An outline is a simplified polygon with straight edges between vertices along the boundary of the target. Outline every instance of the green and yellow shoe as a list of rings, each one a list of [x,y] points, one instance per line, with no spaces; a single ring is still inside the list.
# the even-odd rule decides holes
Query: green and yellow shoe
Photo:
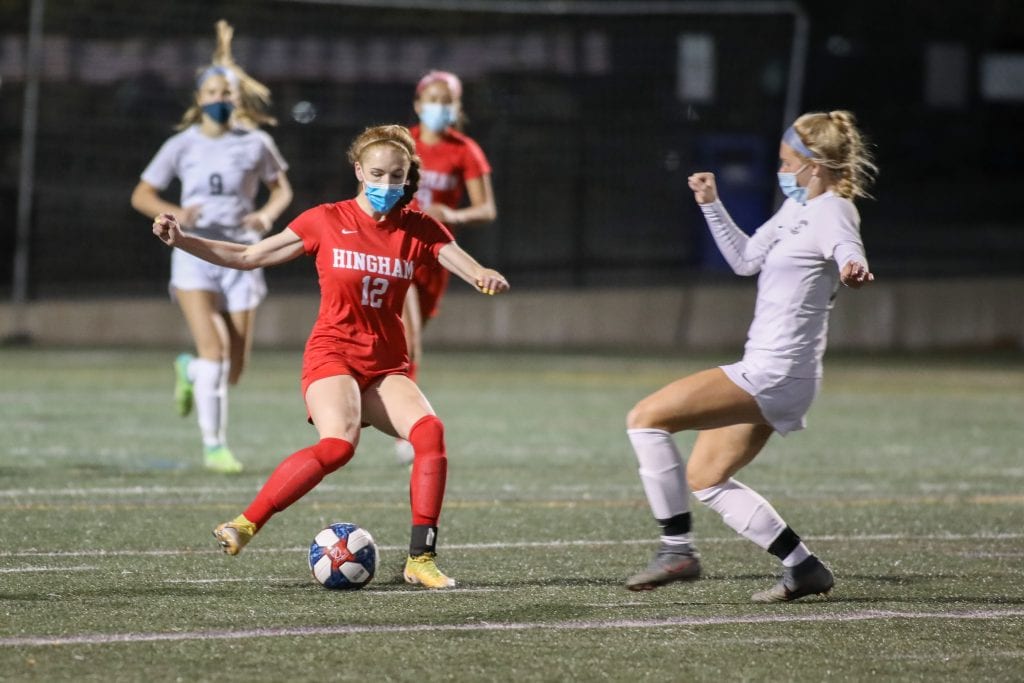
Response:
[[[419,584],[430,589],[442,589],[455,587],[456,582],[438,569],[435,562],[436,553],[432,552],[427,552],[421,555],[408,557],[403,573],[404,580],[410,584]]]
[[[222,445],[211,447],[205,447],[204,452],[204,465],[206,469],[216,472],[223,473],[240,473],[243,469],[243,464],[235,458],[229,449]]]
[[[256,526],[241,514],[233,520],[219,525],[213,530],[213,534],[225,553],[229,555],[237,555],[253,537],[257,530]]]
[[[185,417],[191,413],[193,406],[193,384],[188,375],[188,367],[190,363],[194,358],[191,354],[183,353],[176,357],[173,363],[175,374],[174,399],[177,410],[180,416]]]

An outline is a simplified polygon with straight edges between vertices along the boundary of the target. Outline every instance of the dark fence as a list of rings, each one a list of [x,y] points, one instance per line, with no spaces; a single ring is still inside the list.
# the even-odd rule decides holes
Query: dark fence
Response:
[[[519,11],[530,3],[471,3],[471,11],[398,9],[387,3],[261,2],[48,0],[44,15],[44,46],[29,258],[29,295],[36,298],[67,293],[162,293],[169,268],[167,252],[149,235],[148,221],[128,206],[133,184],[186,108],[196,68],[210,62],[216,19],[227,18],[235,27],[235,57],[250,73],[270,86],[280,126],[269,129],[289,163],[296,197],[280,224],[311,205],[351,197],[356,186],[343,154],[351,138],[366,125],[385,122],[413,123],[413,84],[426,69],[446,68],[464,77],[468,133],[479,141],[492,162],[500,217],[494,225],[458,235],[469,250],[526,286],[661,283],[723,268],[685,184],[687,175],[698,168],[717,171],[725,201],[739,222],[751,230],[766,218],[779,198],[774,178],[779,134],[787,116],[787,95],[802,85],[789,77],[835,78],[795,59],[795,3],[726,3],[742,10],[734,15],[675,11],[686,3],[607,3],[608,12],[581,12]],[[29,1],[0,3],[0,251],[0,292],[9,291],[17,198]],[[950,273],[970,270],[952,224],[920,225],[900,234],[876,226],[901,225],[907,205],[888,208],[891,196],[865,208],[875,233],[865,230],[874,262],[892,272],[941,262]],[[287,287],[311,280],[309,264],[295,262],[270,275],[274,287]],[[1020,250],[1021,239],[999,218],[984,225],[994,242]],[[914,196],[912,174],[897,174],[913,201],[928,199],[927,187]],[[822,105],[857,107],[827,96]],[[1006,269],[1020,269],[1019,259],[1005,259]],[[867,96],[851,85],[852,100]],[[165,195],[177,202],[177,185]]]

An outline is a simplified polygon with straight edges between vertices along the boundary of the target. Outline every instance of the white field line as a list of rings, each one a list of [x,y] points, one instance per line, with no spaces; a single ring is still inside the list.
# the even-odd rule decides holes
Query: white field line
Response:
[[[92,487],[42,488],[0,489],[0,498],[39,497],[54,499],[59,499],[63,497],[124,496],[178,495],[192,497],[201,494],[219,497],[231,494],[251,495],[258,486],[255,482],[250,486],[185,487],[151,486],[116,487]],[[347,491],[355,493],[369,493],[390,492],[401,493],[405,490],[400,484],[384,486],[345,486],[326,484],[317,485],[317,491]]]
[[[725,617],[681,617],[657,619],[630,619],[589,621],[525,622],[494,623],[483,622],[443,625],[435,624],[336,626],[306,626],[279,628],[169,632],[138,632],[60,636],[28,636],[0,638],[0,647],[54,646],[61,645],[97,645],[148,642],[173,642],[203,640],[231,640],[258,638],[404,633],[534,631],[539,630],[574,631],[625,629],[645,629],[733,625],[740,624],[829,623],[876,621],[900,619],[913,620],[931,619],[946,620],[1001,620],[1024,617],[1024,610],[1001,610],[926,612],[919,613],[883,610],[865,610],[839,614],[771,614]]]
[[[146,485],[123,487],[102,487],[22,488],[0,489],[0,499],[45,498],[56,500],[64,498],[176,495],[191,499],[201,495],[222,498],[227,495],[249,496],[256,490],[261,482],[254,481],[249,485],[238,485],[205,487],[199,486],[178,487],[158,485]],[[556,484],[526,487],[505,484],[483,489],[452,490],[453,495],[492,495],[496,492],[503,493],[535,494],[541,492],[583,495],[594,493],[623,492],[640,494],[641,489],[637,483],[607,483],[597,484]],[[904,491],[898,493],[915,497],[947,494],[965,496],[1017,495],[1020,490],[996,491],[969,487],[962,484],[926,483],[917,484],[919,490],[908,493]],[[830,499],[829,492],[855,493],[859,495],[880,493],[876,484],[863,483],[839,488],[827,485],[815,486],[812,490],[799,492],[771,487],[763,487],[774,495],[784,495],[806,500]],[[401,495],[407,492],[407,485],[397,480],[395,484],[361,485],[320,483],[315,490],[322,493],[393,493]]]
[[[0,574],[7,573],[23,573],[46,572],[59,572],[63,573],[75,571],[91,571],[99,569],[97,566],[73,566],[71,567],[59,566],[53,567],[31,567],[9,568],[0,568]]]
[[[165,579],[162,583],[171,584],[211,584],[234,583],[258,583],[293,584],[300,580],[295,577],[245,577],[239,578],[187,579]],[[396,590],[366,588],[358,590],[360,594],[371,594],[404,597],[431,594],[427,591],[417,590]],[[450,594],[459,594],[497,592],[503,592],[503,589],[495,588],[453,588],[437,593]]]
[[[968,541],[1010,541],[1024,539],[1024,533],[979,533],[975,534],[884,534],[807,536],[802,538],[816,542],[932,541],[953,543]],[[184,556],[223,553],[219,548],[201,548],[197,549],[110,550],[94,549],[71,551],[44,551],[32,549],[21,551],[0,551],[0,558],[45,557],[49,558],[90,557]],[[633,545],[656,545],[657,538],[608,540],[560,540],[525,542],[501,542],[449,544],[440,546],[443,551],[464,550],[489,550]],[[308,546],[294,546],[274,548],[246,548],[246,554],[269,554],[302,552],[308,550]],[[698,539],[697,544],[743,542],[747,540],[737,535],[726,537],[707,537]],[[377,545],[380,551],[395,551],[406,549],[404,545]]]

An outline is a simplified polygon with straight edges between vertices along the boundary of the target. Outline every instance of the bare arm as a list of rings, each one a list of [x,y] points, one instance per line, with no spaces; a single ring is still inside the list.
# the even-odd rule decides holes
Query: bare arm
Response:
[[[454,226],[480,226],[494,221],[498,217],[490,173],[479,177],[466,181],[466,187],[471,206],[458,209],[449,209],[446,224]]]
[[[149,218],[163,214],[171,214],[177,217],[179,224],[186,229],[193,227],[200,212],[200,206],[196,205],[186,208],[171,203],[161,198],[156,188],[145,181],[140,180],[134,189],[131,196],[131,206],[139,212]]]
[[[262,235],[270,231],[274,223],[290,204],[293,198],[293,191],[286,175],[283,171],[278,173],[274,181],[265,184],[270,192],[268,199],[262,208],[243,217],[242,222],[246,227]]]
[[[304,248],[301,238],[294,232],[287,228],[252,245],[247,245],[207,239],[184,233],[175,217],[167,212],[158,216],[153,223],[153,232],[163,242],[169,246],[176,247],[210,263],[221,266],[242,270],[248,270],[280,264],[294,259],[304,253]]]
[[[479,291],[486,294],[494,294],[503,292],[508,290],[510,286],[506,279],[497,271],[484,267],[454,242],[450,242],[439,250],[438,259],[442,266],[468,283]]]

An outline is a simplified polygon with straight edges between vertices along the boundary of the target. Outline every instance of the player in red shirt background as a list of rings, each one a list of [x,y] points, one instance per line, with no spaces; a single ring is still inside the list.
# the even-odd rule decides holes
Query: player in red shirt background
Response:
[[[411,128],[421,162],[419,188],[415,197],[415,206],[443,223],[452,230],[483,225],[495,220],[497,213],[491,178],[491,166],[479,145],[462,131],[465,118],[462,107],[462,83],[454,73],[434,70],[424,75],[416,85],[414,107],[421,123]],[[410,358],[410,376],[414,379],[423,354],[422,331],[426,323],[438,313],[440,300],[447,287],[449,276],[447,270],[418,267],[410,295],[406,299],[403,315]],[[401,439],[395,447],[399,463],[406,464],[412,461],[412,449]],[[468,206],[462,206],[468,197]]]
[[[302,392],[311,421],[319,432],[320,442],[295,452],[279,464],[243,514],[215,529],[214,534],[228,555],[237,555],[274,513],[283,511],[352,458],[363,425],[370,425],[387,434],[411,442],[415,453],[410,478],[412,525],[410,549],[403,574],[407,582],[433,588],[449,588],[456,583],[437,568],[435,561],[438,520],[444,495],[447,469],[443,424],[409,375],[409,359],[400,312],[417,268],[445,268],[488,295],[506,291],[509,286],[502,274],[482,266],[455,243],[449,230],[433,218],[407,206],[417,189],[420,167],[413,138],[404,126],[391,125],[368,128],[354,140],[347,153],[361,187],[355,199],[319,206],[302,213],[281,232],[252,245],[215,241],[184,233],[174,215],[162,214],[154,220],[153,231],[163,242],[215,264],[240,269],[274,266],[307,254],[315,258],[321,293],[320,308],[303,357]]]

